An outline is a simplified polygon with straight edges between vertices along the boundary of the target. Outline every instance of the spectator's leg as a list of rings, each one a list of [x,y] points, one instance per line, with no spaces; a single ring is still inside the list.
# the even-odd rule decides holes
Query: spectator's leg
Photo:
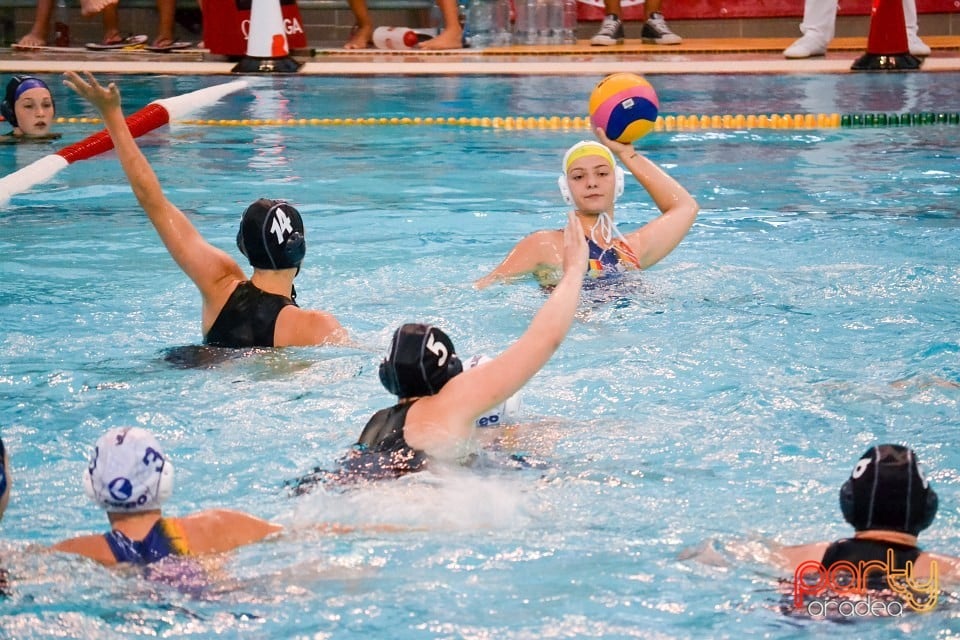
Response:
[[[786,58],[804,58],[826,54],[828,45],[834,37],[837,8],[837,0],[805,0],[804,14],[800,29],[803,35],[783,52]]]
[[[54,4],[54,0],[38,0],[35,15],[34,23],[30,31],[19,39],[17,45],[23,47],[38,47],[47,45],[47,39],[50,29],[50,23]]]
[[[463,47],[463,35],[459,20],[457,0],[436,0],[443,17],[443,29],[439,35],[418,45],[420,49],[431,50],[440,50],[459,49]]]
[[[662,0],[646,0],[645,4],[646,20],[642,28],[641,37],[643,42],[650,44],[670,45],[682,43],[682,38],[676,34],[669,28],[661,11]]]
[[[175,40],[174,29],[175,31],[175,24],[176,0],[156,0],[156,5],[158,17],[158,24],[155,38],[152,43],[154,47],[165,47],[174,44]]]
[[[919,38],[918,33],[918,22],[916,4],[915,0],[903,0],[903,10],[908,41],[909,51],[912,55],[924,57],[930,55],[931,51],[930,47]]]
[[[624,31],[621,19],[622,12],[620,0],[604,0],[604,8],[605,16],[598,31],[590,40],[591,45],[596,46],[610,46],[624,43]]]
[[[111,44],[120,42],[122,38],[119,28],[119,22],[118,5],[113,3],[104,8],[102,12],[103,33],[102,44]]]
[[[355,19],[355,23],[350,36],[344,47],[346,49],[361,49],[368,48],[372,42],[373,26],[365,0],[349,0],[349,5]]]

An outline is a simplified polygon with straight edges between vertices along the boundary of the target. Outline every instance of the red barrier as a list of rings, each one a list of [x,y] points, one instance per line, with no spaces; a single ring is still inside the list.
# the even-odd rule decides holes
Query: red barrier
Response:
[[[71,165],[74,161],[88,159],[114,148],[114,143],[105,129],[78,142],[68,146],[55,153],[62,157]],[[134,138],[139,137],[169,122],[169,113],[162,105],[152,103],[126,118],[127,125]]]
[[[250,16],[252,0],[203,0],[203,37],[205,46],[214,54],[228,56],[245,56],[247,52],[247,38],[250,32]],[[305,49],[308,45],[300,12],[295,0],[280,0],[281,9],[289,50]]]

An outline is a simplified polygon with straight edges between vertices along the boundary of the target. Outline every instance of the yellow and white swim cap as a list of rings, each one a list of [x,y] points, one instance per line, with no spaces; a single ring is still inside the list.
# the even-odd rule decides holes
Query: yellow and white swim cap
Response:
[[[617,166],[615,159],[610,149],[600,143],[595,141],[585,140],[577,143],[568,149],[563,158],[563,170],[565,174],[568,171],[572,163],[581,158],[593,155],[599,155],[605,157],[613,168]]]
[[[614,201],[623,194],[625,180],[624,171],[617,163],[612,151],[604,145],[596,141],[584,140],[575,144],[568,149],[563,158],[562,165],[562,173],[558,180],[558,185],[565,203],[569,205],[573,205],[573,199],[570,192],[567,174],[571,165],[580,158],[597,155],[604,157],[609,163],[615,174],[615,188]]]

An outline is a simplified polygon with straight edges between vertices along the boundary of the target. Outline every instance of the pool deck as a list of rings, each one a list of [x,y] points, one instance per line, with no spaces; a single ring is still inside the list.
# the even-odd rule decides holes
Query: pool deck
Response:
[[[623,45],[592,48],[586,40],[570,45],[544,46],[519,46],[471,50],[467,49],[441,52],[323,49],[294,52],[294,59],[304,63],[297,73],[305,75],[543,75],[596,75],[624,71],[646,74],[729,73],[790,74],[848,73],[853,62],[866,51],[866,37],[835,38],[827,55],[801,60],[787,60],[781,54],[794,38],[685,39],[679,46],[647,45],[628,39]],[[57,73],[69,70],[85,70],[98,73],[189,75],[231,75],[236,63],[200,48],[167,53],[155,53],[144,50],[96,52],[80,48],[47,48],[31,50],[0,49],[0,73]],[[920,72],[960,71],[960,35],[923,36],[933,53],[923,61]]]

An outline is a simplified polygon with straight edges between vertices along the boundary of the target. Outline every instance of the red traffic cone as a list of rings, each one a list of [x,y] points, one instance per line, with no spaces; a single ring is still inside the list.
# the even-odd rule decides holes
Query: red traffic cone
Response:
[[[902,4],[902,0],[873,0],[867,47],[867,52],[855,61],[851,67],[852,70],[914,70],[920,68],[922,61],[909,53],[909,47]]]
[[[289,73],[298,71],[303,64],[290,57],[280,0],[253,0],[250,15],[250,24],[247,42],[246,54],[231,71],[235,73],[265,73],[270,72]]]

